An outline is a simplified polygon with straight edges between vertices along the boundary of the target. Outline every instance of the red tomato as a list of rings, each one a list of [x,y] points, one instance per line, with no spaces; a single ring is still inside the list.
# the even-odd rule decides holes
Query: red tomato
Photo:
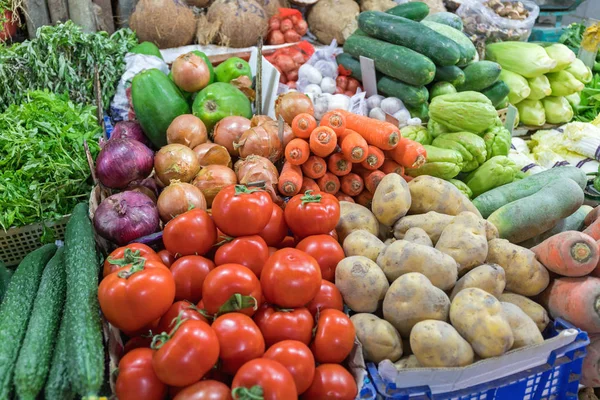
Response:
[[[214,222],[206,211],[198,209],[193,209],[176,217],[167,223],[163,232],[163,242],[167,250],[174,255],[204,255],[209,251],[215,242],[217,234],[216,228]]]
[[[282,242],[280,243],[278,247],[281,249],[284,248],[291,248],[295,247],[296,241],[294,237],[290,236],[286,236]]]
[[[277,205],[274,205],[271,217],[269,221],[263,230],[259,234],[265,241],[269,246],[278,246],[284,239],[288,233],[288,227],[285,221],[284,214],[283,210]]]
[[[187,300],[191,302],[196,303],[202,299],[202,286],[206,276],[215,267],[214,263],[210,260],[201,256],[193,256],[185,256],[178,259],[172,265],[170,269],[176,284],[176,289],[175,300]]]
[[[268,248],[269,252],[269,256],[273,255],[278,249],[274,247],[270,247]]]
[[[176,259],[174,255],[167,250],[162,250],[157,253],[160,258],[165,266],[170,267],[172,264]]]
[[[231,263],[241,264],[252,270],[259,277],[264,264],[269,257],[269,252],[268,247],[264,239],[257,235],[236,238],[228,243],[223,244],[216,252],[215,257],[215,261],[216,265],[221,265]]]
[[[233,237],[257,235],[265,228],[271,218],[273,207],[273,203],[271,197],[266,191],[256,188],[249,188],[243,185],[231,185],[221,190],[215,197],[212,206],[212,216],[217,226],[226,234]]]
[[[175,294],[175,283],[171,272],[165,268],[148,268],[140,266],[136,266],[129,268],[124,268],[115,273],[111,274],[101,281],[98,290],[98,298],[103,314],[109,322],[119,329],[129,332],[133,332],[145,326],[163,315],[169,308],[173,302]]]
[[[157,331],[157,328],[160,321],[160,318],[158,318],[141,328],[137,330],[133,331],[123,331],[123,332],[127,337],[132,338],[132,337],[150,335],[150,333],[153,333]]]
[[[302,396],[302,400],[352,400],[356,398],[358,391],[356,383],[352,375],[345,368],[338,364],[321,364],[316,368],[313,381],[309,388]]]
[[[264,265],[260,278],[264,297],[266,301],[286,308],[301,307],[311,301],[319,291],[321,280],[321,271],[317,262],[313,257],[297,249],[287,248],[278,251],[271,256]]]
[[[319,312],[326,309],[335,309],[343,312],[343,298],[338,288],[332,283],[323,279],[321,283],[320,290],[312,301],[305,306],[311,313],[314,317]]]
[[[189,320],[182,323],[178,328],[165,342],[159,343],[160,347],[155,351],[152,362],[155,372],[161,381],[171,386],[188,386],[200,380],[206,373],[210,371],[218,360],[220,347],[217,337],[213,329],[206,323],[202,321]]]
[[[118,366],[119,372],[116,382],[115,391],[119,400],[136,400],[140,399],[151,400],[162,400],[166,396],[168,388],[164,383],[160,381],[153,369],[152,362],[154,351],[148,348],[138,348],[132,350],[121,358]]]
[[[203,380],[185,388],[179,391],[173,400],[234,400],[231,396],[231,391],[229,387],[223,383],[213,380]]]
[[[311,384],[314,377],[315,369],[315,362],[313,354],[307,346],[302,342],[291,340],[287,340],[275,344],[269,348],[267,352],[264,354],[264,358],[271,359],[280,363],[290,372],[294,379],[298,394],[301,394],[307,390]]]
[[[142,348],[148,348],[149,350],[152,340],[152,336],[135,336],[127,341],[124,346],[123,355],[128,353],[135,349]]]
[[[234,375],[242,365],[251,360],[262,357],[265,351],[265,342],[260,330],[253,320],[245,314],[239,313],[229,313],[219,317],[213,322],[212,327],[218,338],[220,346],[220,357],[222,371],[228,374]]]
[[[234,398],[252,398],[249,395],[251,389],[257,386],[262,388],[262,398],[265,400],[295,400],[298,396],[293,378],[289,371],[281,364],[272,360],[261,358],[250,361],[242,366],[235,375],[232,385],[232,394]]]
[[[154,259],[148,260],[143,260],[142,258],[142,262],[138,261],[139,264],[135,264],[141,266],[143,262],[144,269],[151,269],[156,268],[169,269],[161,262],[163,261],[158,261]],[[117,265],[112,264],[112,266],[107,271],[105,268],[104,273],[107,275],[104,275],[103,279],[112,274],[120,270],[129,269],[135,265],[131,264],[124,264],[122,267]]]
[[[335,278],[335,270],[338,264],[345,256],[342,246],[334,239],[328,235],[317,235],[307,237],[297,244],[296,249],[300,250],[310,255],[315,258],[319,265],[321,270],[322,279],[323,279],[333,282]]]
[[[337,242],[339,241],[339,237],[336,230],[335,229],[331,231],[327,234],[330,236]]]
[[[347,315],[341,311],[333,309],[327,309],[320,312],[315,335],[311,347],[316,359],[318,363],[341,363],[350,353],[354,345],[355,333],[355,329],[353,323]]]
[[[139,243],[134,243],[129,245],[118,248],[109,254],[109,255],[104,262],[103,267],[103,277],[115,272],[124,267],[132,264],[140,258],[144,258],[147,261],[152,261],[163,265],[162,259],[149,246]]]
[[[255,274],[248,268],[238,264],[225,264],[215,268],[207,275],[203,285],[203,298],[204,308],[208,313],[213,315],[239,311],[249,316],[253,315],[260,304],[262,299],[261,285]],[[242,299],[237,299],[235,295],[242,295]]]
[[[339,202],[335,196],[327,193],[320,192],[317,194],[299,194],[295,196],[288,202],[284,212],[286,223],[291,230],[297,237],[302,238],[313,235],[327,234],[335,228],[338,222],[340,215],[340,211]]]
[[[175,326],[177,317],[181,315],[181,319],[196,320],[200,320],[209,323],[205,316],[201,314],[199,309],[193,304],[188,301],[176,301],[161,318],[156,331],[160,333],[164,332],[169,333],[171,329]]]
[[[278,342],[286,340],[296,340],[308,345],[312,338],[312,332],[314,325],[314,319],[310,313],[306,308],[298,308],[290,310],[279,310],[270,305],[264,304],[258,311],[254,317],[254,319],[261,331],[268,347]]]

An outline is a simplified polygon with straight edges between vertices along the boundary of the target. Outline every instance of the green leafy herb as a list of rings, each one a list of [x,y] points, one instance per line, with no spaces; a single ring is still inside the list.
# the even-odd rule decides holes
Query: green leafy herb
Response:
[[[584,24],[572,23],[565,29],[559,39],[559,43],[561,43],[567,46],[577,54],[578,51],[581,44],[586,27]]]
[[[578,106],[573,107],[575,115],[573,119],[583,122],[592,122],[600,113],[600,74],[595,74],[591,82],[586,85],[580,95],[581,100]]]
[[[83,141],[86,139],[93,157],[99,152],[99,139],[102,133],[97,121],[95,107],[75,104],[65,95],[56,95],[47,91],[35,91],[26,94],[23,104],[10,106],[4,113],[0,114],[0,227],[7,229],[12,226],[22,226],[37,222],[56,220],[69,213],[76,204],[87,199],[91,191],[90,172],[84,148]]]

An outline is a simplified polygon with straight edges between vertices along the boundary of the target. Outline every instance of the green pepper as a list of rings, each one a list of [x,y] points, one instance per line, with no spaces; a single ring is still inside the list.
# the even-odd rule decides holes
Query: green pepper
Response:
[[[221,82],[228,83],[233,80],[241,76],[246,76],[252,79],[252,75],[250,65],[244,60],[240,58],[236,57],[232,57],[220,64],[215,68],[216,80],[217,82]]]
[[[252,113],[251,104],[247,97],[238,89],[234,86],[228,83],[216,82],[208,86],[199,92],[194,100],[192,107],[193,114],[202,120],[209,132],[213,129],[214,125],[222,119],[228,116],[242,116],[248,118],[252,118]]]

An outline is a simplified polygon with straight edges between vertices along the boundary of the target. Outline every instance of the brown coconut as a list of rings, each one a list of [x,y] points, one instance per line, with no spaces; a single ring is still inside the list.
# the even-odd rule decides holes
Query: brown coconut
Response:
[[[207,19],[210,25],[218,26],[218,33],[216,36],[216,43],[220,45],[237,48],[251,47],[257,44],[259,37],[265,37],[267,32],[269,18],[261,4],[254,0],[216,0],[209,8],[207,14]]]
[[[186,0],[186,4],[191,7],[205,8],[206,6],[207,8],[210,3],[210,0]]]
[[[281,7],[285,7],[284,3],[283,5],[279,0],[258,0],[259,4],[261,4],[263,8],[267,14],[268,18],[270,18],[275,15],[278,14],[280,6]]]
[[[319,0],[308,12],[307,20],[310,30],[322,44],[330,44],[334,38],[340,46],[344,43],[346,38],[350,36],[358,27],[356,19],[360,11],[359,5],[353,0]]]
[[[134,11],[129,20],[130,27],[137,33],[140,42],[147,41],[155,43],[161,49],[178,47],[190,44],[192,43],[196,29],[196,19],[193,12],[190,8],[176,0],[140,0],[136,6]]]
[[[361,12],[368,11],[379,11],[384,12],[398,5],[392,0],[360,0],[360,8]]]

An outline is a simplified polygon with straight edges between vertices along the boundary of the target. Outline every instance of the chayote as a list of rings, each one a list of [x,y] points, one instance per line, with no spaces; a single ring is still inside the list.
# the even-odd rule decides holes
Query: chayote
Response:
[[[485,140],[473,133],[467,132],[458,132],[454,133],[444,134],[434,139],[432,145],[437,147],[456,150],[460,153],[463,159],[463,166],[460,172],[469,172],[475,170],[486,161],[487,152]]]
[[[432,137],[427,128],[420,125],[410,125],[401,129],[401,133],[402,137],[404,137],[419,143],[423,145],[429,145],[432,141]]]
[[[466,177],[465,182],[472,191],[473,193],[473,197],[475,197],[494,188],[511,182],[514,180],[517,168],[513,161],[511,161],[507,156],[494,156],[484,163],[476,170],[472,172]]]
[[[428,132],[432,138],[434,138],[438,136],[446,133],[450,133],[450,130],[443,125],[437,122],[432,119],[431,118],[428,122],[427,128]]]
[[[462,193],[470,199],[471,199],[473,194],[471,190],[467,185],[467,184],[457,179],[449,179],[448,181],[458,188]]]
[[[444,179],[449,179],[453,178],[459,174],[463,165],[463,160],[461,155],[457,150],[439,148],[429,145],[423,145],[427,152],[427,162],[419,168],[413,169],[406,169],[406,173],[410,176],[414,177],[422,175],[428,175]]]
[[[429,109],[430,118],[450,129],[452,131],[457,132],[466,131],[476,133],[482,132],[489,128],[497,117],[497,112],[489,99],[484,95],[480,93],[472,91],[467,91],[459,93],[442,95],[432,99]]]
[[[486,131],[483,136],[483,139],[485,143],[487,154],[487,159],[497,156],[508,156],[511,146],[512,135],[507,129],[502,126],[494,126]]]

